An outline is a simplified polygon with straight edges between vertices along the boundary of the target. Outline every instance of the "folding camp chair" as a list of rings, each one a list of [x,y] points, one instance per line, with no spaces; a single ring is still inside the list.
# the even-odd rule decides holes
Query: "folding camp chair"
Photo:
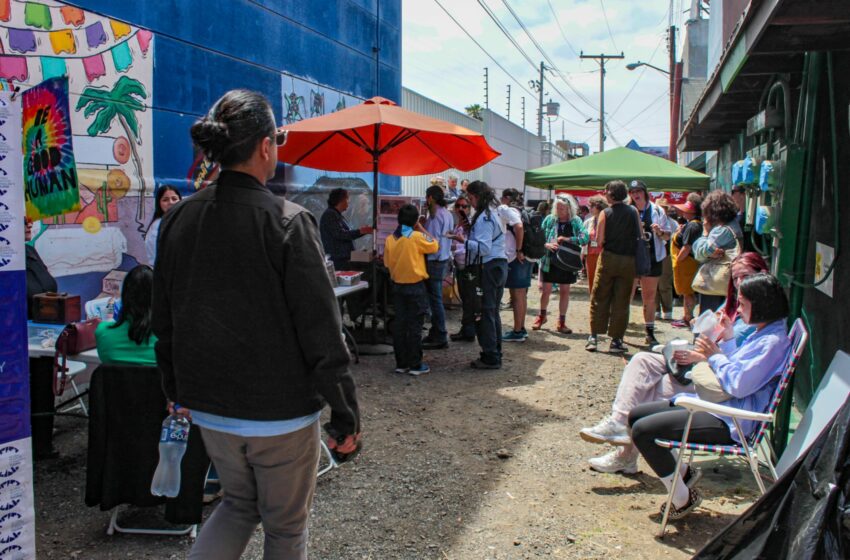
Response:
[[[692,461],[695,452],[701,452],[735,456],[745,458],[749,465],[761,493],[764,494],[765,488],[759,470],[758,450],[764,446],[764,462],[775,480],[777,476],[774,466],[775,454],[764,436],[768,427],[774,420],[774,414],[795,371],[808,339],[808,333],[801,319],[796,319],[789,334],[791,341],[791,349],[769,407],[766,413],[752,412],[712,403],[693,397],[678,397],[675,404],[688,410],[689,414],[681,441],[656,439],[656,444],[665,448],[678,450],[675,472],[680,472],[685,452],[690,451],[687,463]],[[693,416],[697,412],[707,412],[722,416],[731,417],[739,434],[744,434],[739,421],[746,420],[759,422],[758,427],[750,437],[740,444],[724,445],[689,443],[688,438]],[[675,477],[667,497],[659,535],[662,539],[665,533],[674,492],[679,477]]]
[[[85,363],[76,361],[68,360],[65,366],[65,373],[73,393],[73,396],[56,405],[55,410],[55,415],[80,416],[88,418],[88,409],[83,399],[89,390],[81,391],[75,380],[76,376],[86,371],[87,367]],[[75,410],[80,410],[79,415],[71,412]]]

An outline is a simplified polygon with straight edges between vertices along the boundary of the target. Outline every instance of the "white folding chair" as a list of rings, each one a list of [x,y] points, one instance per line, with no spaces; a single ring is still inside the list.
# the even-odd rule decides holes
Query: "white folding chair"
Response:
[[[688,410],[689,414],[681,441],[656,439],[655,444],[670,449],[678,449],[675,473],[680,471],[685,452],[691,451],[687,463],[692,461],[695,452],[701,452],[745,458],[755,478],[760,491],[764,495],[765,487],[759,472],[759,449],[763,447],[764,462],[775,481],[777,477],[774,465],[775,454],[765,436],[767,428],[774,422],[774,414],[795,371],[808,339],[808,333],[801,319],[797,319],[788,335],[791,340],[791,350],[767,412],[761,413],[738,409],[702,400],[695,397],[678,397],[675,404]],[[741,428],[740,421],[745,420],[759,422],[759,426],[752,436],[740,444],[730,445],[722,445],[695,443],[687,442],[693,416],[697,412],[706,412],[722,416],[731,417],[739,434],[745,433]],[[668,493],[660,530],[659,537],[664,538],[673,496],[679,478],[674,476],[674,481]]]
[[[75,379],[77,375],[84,372],[88,366],[84,363],[78,361],[68,360],[66,364],[66,370],[65,374],[72,391],[74,395],[56,406],[56,415],[71,415],[71,411],[80,410],[83,417],[88,417],[88,409],[83,399],[88,391],[80,391]],[[78,413],[73,415],[78,416]]]

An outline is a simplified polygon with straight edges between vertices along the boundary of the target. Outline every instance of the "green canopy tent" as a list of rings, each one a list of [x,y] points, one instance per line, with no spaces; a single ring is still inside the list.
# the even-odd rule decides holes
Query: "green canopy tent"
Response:
[[[618,179],[627,182],[633,179],[639,179],[645,182],[650,191],[700,191],[709,189],[710,177],[704,174],[679,165],[662,158],[627,148],[617,148],[590,156],[562,162],[527,171],[525,175],[525,183],[530,186],[546,189],[602,189],[607,182]]]

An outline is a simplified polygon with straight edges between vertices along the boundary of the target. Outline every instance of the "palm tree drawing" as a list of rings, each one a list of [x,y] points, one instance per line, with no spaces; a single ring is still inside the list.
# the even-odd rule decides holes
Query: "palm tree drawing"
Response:
[[[139,138],[139,125],[135,112],[145,112],[146,108],[142,100],[147,99],[147,93],[142,83],[127,76],[122,76],[116,83],[112,90],[88,87],[83,91],[75,109],[79,111],[85,108],[84,114],[86,118],[96,115],[87,132],[90,137],[108,133],[116,119],[123,128],[129,141],[140,187],[139,200],[137,211],[137,222],[141,224],[145,214],[144,197],[146,188],[141,159],[137,147],[142,142]]]

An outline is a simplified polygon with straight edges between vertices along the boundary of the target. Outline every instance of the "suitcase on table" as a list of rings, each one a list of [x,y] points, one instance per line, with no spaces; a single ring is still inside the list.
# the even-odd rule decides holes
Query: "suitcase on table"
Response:
[[[44,293],[33,295],[33,321],[43,323],[66,324],[80,321],[81,317],[81,299],[79,295],[70,295],[65,292],[60,293],[54,292],[48,292]]]

